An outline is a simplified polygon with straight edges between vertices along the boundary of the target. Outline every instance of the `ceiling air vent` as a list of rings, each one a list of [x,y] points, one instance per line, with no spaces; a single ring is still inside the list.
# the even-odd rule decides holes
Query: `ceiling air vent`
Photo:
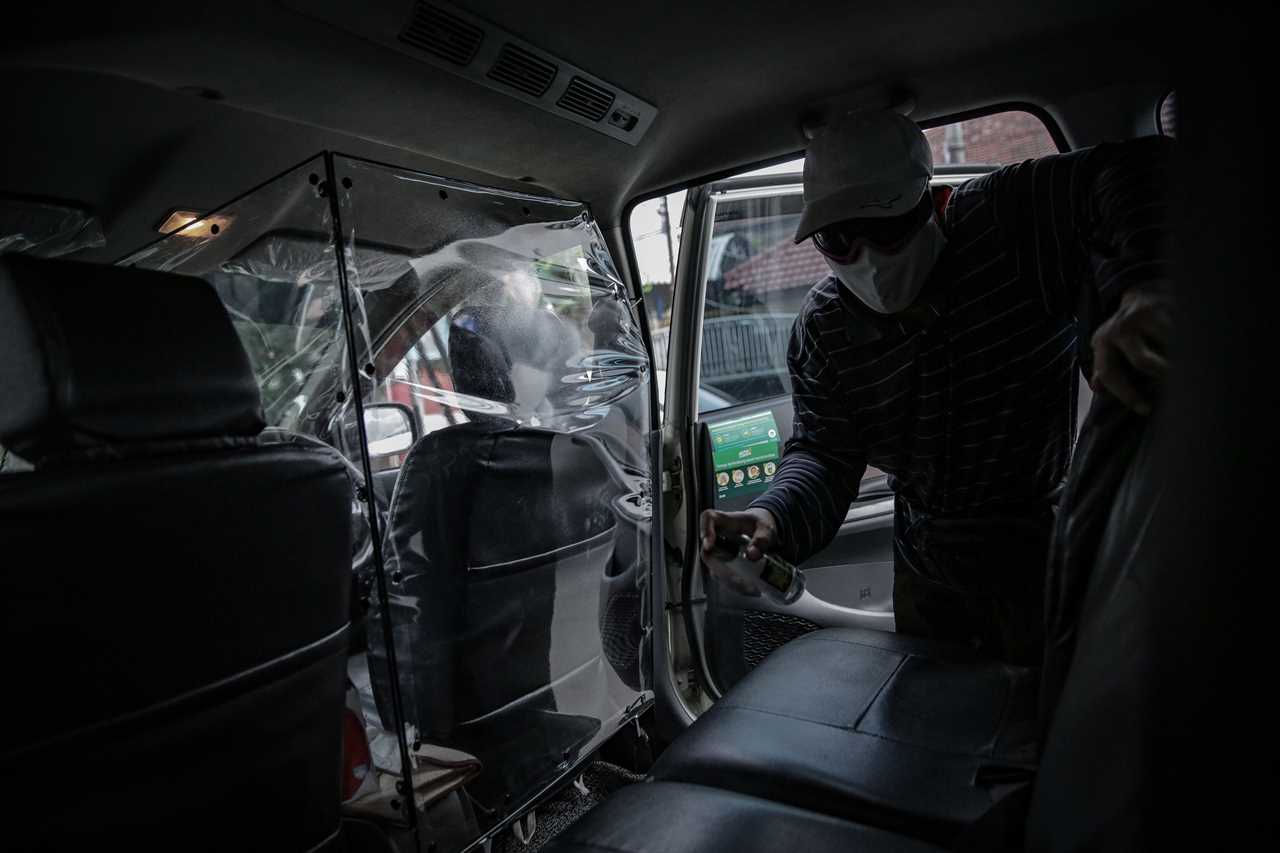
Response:
[[[411,19],[400,35],[401,40],[459,66],[467,66],[475,56],[483,40],[484,30],[457,16],[421,0],[416,5]]]
[[[600,121],[605,117],[615,98],[615,93],[575,75],[557,102],[557,106],[593,121]]]
[[[512,87],[535,97],[541,97],[550,87],[556,76],[558,70],[556,65],[514,44],[508,42],[502,48],[499,55],[487,74],[489,78]]]
[[[283,4],[459,77],[572,123],[630,145],[639,144],[658,115],[657,108],[631,92],[529,42],[458,5],[457,0],[382,0],[358,5],[348,0],[277,0]],[[502,106],[486,99],[476,113],[491,117],[500,114]],[[434,88],[427,94],[441,98],[452,97],[455,93],[441,80],[438,91]],[[523,121],[528,118],[514,110],[500,117]],[[486,4],[504,18],[506,4]],[[361,15],[350,14],[355,6],[361,6]]]

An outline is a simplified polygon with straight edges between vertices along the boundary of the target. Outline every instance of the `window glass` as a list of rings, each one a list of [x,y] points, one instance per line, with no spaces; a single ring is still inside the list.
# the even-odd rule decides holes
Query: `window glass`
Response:
[[[792,392],[785,357],[793,321],[810,288],[829,272],[824,260],[808,241],[797,245],[792,241],[803,204],[800,186],[726,195],[714,199],[713,222],[703,276],[705,296],[700,371],[700,413]]]
[[[633,209],[629,223],[631,239],[640,272],[648,324],[652,338],[659,396],[665,394],[665,374],[673,291],[674,270],[680,247],[682,217],[686,196],[685,190],[644,201]]]
[[[735,189],[712,195],[712,225],[707,238],[702,284],[705,293],[697,409],[702,414],[792,393],[785,357],[795,317],[811,288],[830,273],[826,263],[809,240],[796,245],[794,235],[803,206],[802,183],[803,158],[748,172],[745,176],[794,176],[795,181],[752,189]],[[938,168],[937,183],[956,184],[979,172],[1059,151],[1041,120],[1026,112],[1003,112],[925,130]],[[865,477],[879,476],[882,472],[870,467]]]
[[[1058,153],[1058,147],[1042,121],[1033,114],[1023,111],[1005,111],[928,129],[924,132],[932,149],[935,166],[1003,166],[1046,155]]]
[[[1033,114],[1023,111],[1005,111],[936,127],[924,130],[931,147],[935,166],[1002,166],[1045,155],[1058,153],[1059,149],[1042,121]],[[803,167],[803,157],[743,173],[748,177],[800,173]]]
[[[801,180],[802,158],[746,173],[750,176],[794,175],[796,183],[721,193],[713,198],[714,210],[702,279],[705,293],[698,411],[704,413],[791,392],[785,359],[793,319],[812,286],[830,273],[826,263],[809,240],[795,245],[793,238],[803,205]],[[938,173],[939,183],[956,183],[964,179],[966,171],[978,172],[1058,151],[1043,122],[1029,113],[1011,110],[926,130],[936,166],[952,166]]]

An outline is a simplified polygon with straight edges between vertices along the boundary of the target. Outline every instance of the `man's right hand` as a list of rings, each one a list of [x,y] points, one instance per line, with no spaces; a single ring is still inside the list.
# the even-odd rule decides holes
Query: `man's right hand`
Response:
[[[1151,414],[1154,394],[1163,382],[1168,370],[1166,355],[1173,330],[1171,299],[1167,295],[1167,289],[1157,285],[1150,287],[1134,287],[1124,293],[1114,314],[1099,327],[1091,341],[1094,369],[1089,381],[1090,387],[1096,392],[1104,388],[1126,406],[1143,416]]]
[[[704,510],[700,517],[701,545],[704,554],[709,554],[714,547],[717,536],[745,534],[751,538],[750,546],[746,550],[746,557],[750,560],[758,560],[776,544],[776,523],[772,513],[762,508],[752,508],[739,512],[724,512],[713,510]]]

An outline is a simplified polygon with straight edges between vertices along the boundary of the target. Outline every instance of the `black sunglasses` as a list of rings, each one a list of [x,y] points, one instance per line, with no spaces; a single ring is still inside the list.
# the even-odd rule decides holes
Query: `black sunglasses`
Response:
[[[901,248],[928,220],[933,211],[932,195],[926,191],[919,202],[910,212],[894,217],[868,218],[856,218],[834,223],[815,232],[813,236],[815,246],[826,256],[837,262],[851,261],[860,247],[864,242],[884,251],[893,252]]]

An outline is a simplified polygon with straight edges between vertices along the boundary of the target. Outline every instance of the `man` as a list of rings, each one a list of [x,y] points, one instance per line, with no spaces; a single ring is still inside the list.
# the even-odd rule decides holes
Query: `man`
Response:
[[[1169,141],[1157,137],[1040,158],[972,179],[937,205],[929,189],[933,157],[924,135],[913,122],[893,112],[859,111],[843,116],[811,141],[804,165],[804,208],[795,241],[812,238],[834,274],[813,287],[796,320],[788,353],[796,424],[772,487],[744,512],[705,511],[700,523],[704,553],[720,532],[749,534],[748,558],[772,550],[798,563],[824,547],[837,532],[869,463],[887,472],[895,495],[895,619],[899,631],[971,644],[991,656],[1019,663],[1038,663],[1043,643],[1043,574],[1056,494],[1065,472],[1074,435],[1075,368],[1079,361],[1092,385],[1146,415],[1166,367],[1164,351],[1171,324],[1166,294],[1165,189]]]
[[[580,343],[573,329],[541,306],[542,294],[538,280],[526,267],[530,265],[494,252],[487,256],[489,267],[473,267],[456,276],[468,295],[450,323],[449,348],[455,389],[469,396],[474,407],[467,412],[469,420],[534,423],[547,416],[549,391],[557,384],[552,372],[580,350]]]

